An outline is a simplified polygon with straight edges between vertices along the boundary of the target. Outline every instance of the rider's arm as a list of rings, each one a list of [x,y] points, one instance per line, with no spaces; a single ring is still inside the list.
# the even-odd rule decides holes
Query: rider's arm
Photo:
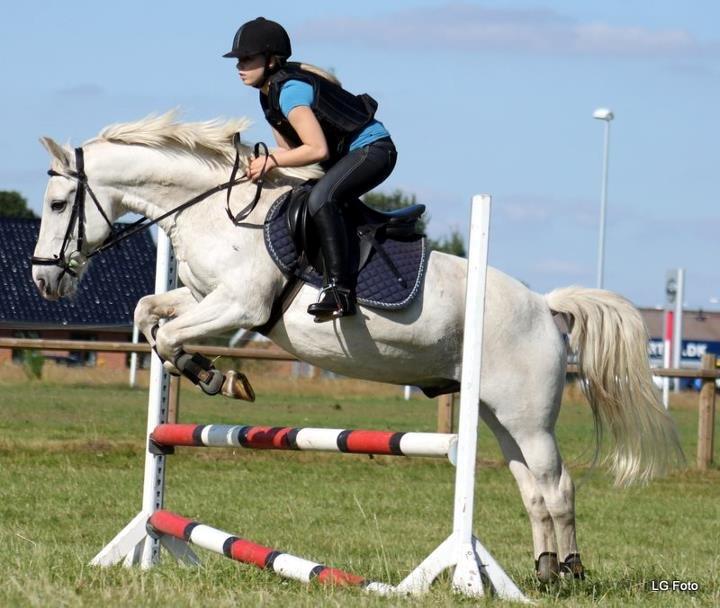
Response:
[[[284,149],[280,141],[281,148],[273,151],[267,161],[266,172],[276,167],[298,167],[308,165],[325,160],[329,157],[327,142],[321,127],[310,106],[297,106],[289,112],[288,119],[303,144],[294,148]],[[254,181],[259,179],[266,160],[262,157],[250,161],[248,168],[248,175]],[[282,142],[287,142],[282,138]]]
[[[312,109],[308,106],[297,106],[288,113],[288,120],[302,142],[300,146],[286,150],[280,150],[274,153],[276,161],[279,166],[294,167],[303,166],[326,160],[329,156],[327,142],[321,127]]]

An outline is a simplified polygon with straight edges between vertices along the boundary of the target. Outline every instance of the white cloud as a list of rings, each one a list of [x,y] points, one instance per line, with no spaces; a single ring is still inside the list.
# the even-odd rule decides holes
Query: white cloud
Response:
[[[598,21],[581,23],[550,9],[523,10],[503,9],[491,9],[464,3],[451,3],[436,7],[426,7],[388,13],[374,18],[344,18],[316,19],[293,32],[309,41],[337,42],[405,49],[428,50],[454,50],[477,52],[497,50],[529,53],[634,56],[665,56],[692,55],[712,48],[703,44],[684,29],[652,29],[634,26],[620,26]]]

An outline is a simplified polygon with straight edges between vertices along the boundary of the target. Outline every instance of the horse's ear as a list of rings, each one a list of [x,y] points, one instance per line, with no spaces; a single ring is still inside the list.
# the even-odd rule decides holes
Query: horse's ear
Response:
[[[64,167],[69,168],[71,165],[71,156],[70,151],[56,142],[52,138],[46,137],[41,137],[40,142],[46,149],[52,157],[62,164]]]

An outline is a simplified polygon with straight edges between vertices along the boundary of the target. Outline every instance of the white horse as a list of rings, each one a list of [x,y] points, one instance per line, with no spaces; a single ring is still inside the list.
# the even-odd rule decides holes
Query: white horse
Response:
[[[490,268],[488,276],[480,413],[495,435],[519,488],[531,522],[536,568],[541,580],[551,580],[560,573],[583,575],[576,538],[573,482],[561,458],[554,434],[565,378],[568,346],[578,354],[580,375],[593,412],[598,436],[604,427],[610,429],[614,444],[608,460],[617,484],[648,480],[668,469],[681,449],[671,420],[657,401],[646,354],[647,333],[639,312],[626,299],[606,291],[569,286],[541,296],[500,271]],[[317,325],[305,309],[317,296],[317,290],[305,284],[269,334],[271,340],[300,359],[347,376],[404,385],[415,385],[430,391],[460,380],[466,260],[434,251],[429,255],[422,293],[406,310],[384,311],[360,307],[357,315]],[[162,295],[142,297],[137,306],[134,320],[165,362],[175,362],[184,344],[205,336],[259,326],[268,320],[272,304],[287,281],[267,253],[261,230],[232,225],[226,214],[224,190],[160,222],[175,250],[182,287]],[[231,136],[247,127],[247,121],[177,123],[172,113],[132,123],[111,126],[83,145],[86,180],[110,222],[129,211],[155,219],[181,202],[228,180],[233,152]],[[84,270],[83,258],[98,248],[109,234],[108,224],[94,205],[87,204],[81,255],[76,253],[78,228],[69,231],[66,247],[62,247],[78,185],[73,151],[45,137],[41,141],[51,154],[52,172],[45,195],[41,228],[34,256],[51,259],[63,250],[62,265],[33,265],[33,279],[44,298],[55,299],[72,294]],[[296,183],[319,174],[317,168],[273,171],[248,222],[262,224],[272,202]],[[253,198],[256,185],[243,181],[231,193],[235,213]]]

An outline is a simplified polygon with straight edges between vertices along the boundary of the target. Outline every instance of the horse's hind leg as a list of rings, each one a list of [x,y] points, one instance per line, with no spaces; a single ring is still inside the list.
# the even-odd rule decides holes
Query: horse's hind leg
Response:
[[[513,433],[513,437],[517,443],[544,499],[544,503],[553,521],[560,554],[564,558],[560,565],[561,574],[570,575],[576,578],[584,578],[584,570],[577,547],[574,496],[574,485],[568,470],[563,463],[553,434],[547,430],[540,429],[529,433]]]
[[[481,406],[480,411],[482,418],[492,430],[498,441],[509,468],[515,479],[530,521],[532,533],[536,573],[539,580],[544,583],[550,583],[558,580],[560,568],[557,555],[557,545],[553,520],[545,504],[545,500],[533,474],[529,469],[518,445],[510,434],[486,407]]]

